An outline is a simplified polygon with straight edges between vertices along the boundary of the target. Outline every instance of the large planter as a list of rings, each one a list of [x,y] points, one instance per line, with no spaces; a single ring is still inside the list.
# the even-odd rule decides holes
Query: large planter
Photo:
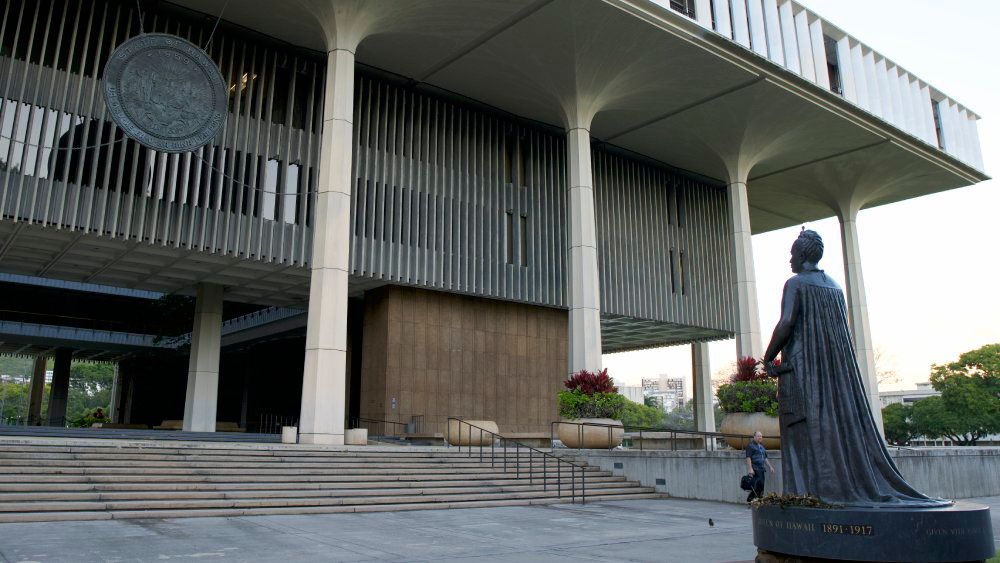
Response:
[[[455,446],[487,446],[493,443],[494,438],[499,436],[498,424],[494,421],[472,420],[465,420],[461,421],[453,419],[448,421],[448,431],[446,437],[449,444]]]
[[[624,436],[624,429],[621,421],[603,418],[580,418],[557,423],[557,435],[564,445],[569,448],[600,449],[608,449],[616,447],[622,443]],[[603,426],[593,426],[582,423],[586,423]],[[612,428],[607,427],[612,424]]]
[[[780,449],[780,439],[774,437],[780,436],[780,428],[778,418],[767,414],[759,413],[728,413],[723,420],[719,430],[722,434],[733,435],[724,437],[728,444],[735,449],[745,449],[755,432],[760,431],[765,437],[763,444],[766,449]]]

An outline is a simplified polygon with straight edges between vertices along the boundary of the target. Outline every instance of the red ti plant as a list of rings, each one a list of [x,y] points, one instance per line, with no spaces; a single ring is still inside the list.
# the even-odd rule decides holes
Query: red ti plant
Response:
[[[762,361],[756,359],[751,356],[738,358],[736,365],[736,369],[731,378],[731,382],[747,381],[764,380],[770,377],[766,370],[764,369]],[[780,366],[781,362],[780,358],[776,358],[771,364],[775,367]]]
[[[570,390],[579,390],[584,394],[590,396],[596,393],[617,393],[618,389],[614,384],[612,379],[608,375],[606,368],[596,372],[591,372],[586,370],[582,370],[573,374],[565,383],[566,388]]]

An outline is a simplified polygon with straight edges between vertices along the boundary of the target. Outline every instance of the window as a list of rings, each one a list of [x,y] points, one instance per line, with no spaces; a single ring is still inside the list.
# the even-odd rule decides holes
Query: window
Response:
[[[513,232],[514,224],[512,211],[506,211],[506,260],[507,264],[514,264],[514,253]]]
[[[523,268],[528,266],[527,259],[528,254],[527,239],[527,215],[523,213],[520,217],[520,228],[519,232],[520,248],[520,264]]]
[[[670,8],[691,18],[695,18],[694,0],[670,0],[669,4]]]
[[[824,35],[824,44],[827,63],[827,68],[831,91],[843,96],[843,90],[840,71],[840,64],[837,52],[837,42],[828,36]]]
[[[932,100],[932,110],[934,123],[937,142],[939,148],[943,149],[945,148],[942,124],[941,118],[940,103],[938,100]]]

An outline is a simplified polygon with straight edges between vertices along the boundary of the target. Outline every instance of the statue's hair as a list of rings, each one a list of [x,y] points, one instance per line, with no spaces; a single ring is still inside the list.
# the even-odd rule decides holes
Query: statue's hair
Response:
[[[822,239],[818,233],[812,230],[807,230],[803,229],[799,235],[793,246],[798,246],[802,252],[806,262],[817,263],[822,259],[824,251],[824,245]]]

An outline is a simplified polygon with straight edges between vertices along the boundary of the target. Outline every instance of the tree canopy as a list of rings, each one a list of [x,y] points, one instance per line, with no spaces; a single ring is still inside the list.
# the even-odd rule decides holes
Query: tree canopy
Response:
[[[932,366],[930,381],[935,390],[941,393],[940,397],[930,397],[913,404],[912,419],[915,433],[928,438],[948,438],[959,445],[975,445],[978,440],[990,434],[1000,432],[1000,344],[992,344],[961,354],[957,362]]]

